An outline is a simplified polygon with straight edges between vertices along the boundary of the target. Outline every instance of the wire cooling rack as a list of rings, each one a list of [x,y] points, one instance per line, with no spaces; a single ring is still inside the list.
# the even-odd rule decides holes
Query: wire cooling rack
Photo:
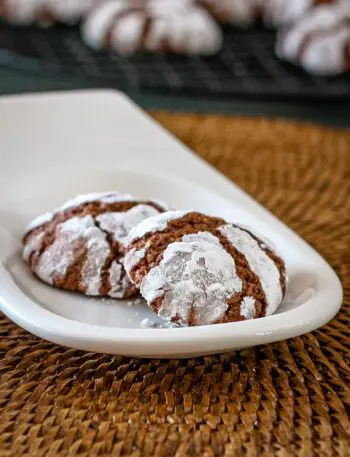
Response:
[[[274,54],[275,33],[258,26],[250,29],[224,28],[224,47],[218,55],[211,57],[187,57],[158,54],[140,54],[130,57],[120,56],[110,51],[96,52],[86,47],[81,40],[78,29],[59,26],[45,30],[34,28],[19,28],[0,23],[0,65],[10,66],[47,76],[53,75],[60,76],[79,75],[87,79],[92,87],[108,87],[131,91],[135,90],[208,96],[212,95],[226,97],[292,99],[350,99],[350,73],[332,78],[315,77],[292,65],[279,61]]]

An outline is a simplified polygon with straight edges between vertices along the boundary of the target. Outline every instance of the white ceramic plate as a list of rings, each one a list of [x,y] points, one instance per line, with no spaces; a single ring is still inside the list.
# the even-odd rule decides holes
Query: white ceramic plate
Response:
[[[20,326],[41,337],[59,344],[85,350],[146,357],[187,357],[228,351],[292,337],[313,330],[330,320],[339,309],[342,299],[342,291],[338,278],[330,267],[314,250],[283,224],[228,180],[192,153],[135,106],[124,95],[110,91],[95,91],[0,98],[0,305],[4,313]],[[34,279],[20,258],[20,235],[31,218],[58,205],[76,193],[104,190],[126,191],[137,195],[162,199],[174,207],[199,210],[252,226],[272,240],[286,261],[290,277],[287,295],[277,314],[256,320],[191,328],[143,329],[139,323],[147,317],[155,321],[153,314],[143,303],[130,306],[124,301],[91,299],[78,294],[56,290]]]

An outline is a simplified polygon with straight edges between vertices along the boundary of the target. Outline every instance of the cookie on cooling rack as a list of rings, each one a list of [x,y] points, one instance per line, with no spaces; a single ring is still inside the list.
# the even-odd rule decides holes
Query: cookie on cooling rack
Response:
[[[125,240],[131,229],[142,220],[160,213],[165,209],[157,202],[139,200],[130,195],[108,192],[79,195],[51,213],[47,213],[33,220],[27,228],[23,238],[23,257],[36,277],[55,287],[74,291],[78,291],[90,296],[107,296],[117,298],[123,298],[128,297],[136,293],[135,287],[129,280],[123,267],[123,259],[125,248]]]
[[[91,11],[82,27],[82,37],[86,45],[96,50],[105,49],[111,49],[121,54],[133,54],[140,51],[155,52],[165,52],[189,55],[200,54],[213,54],[221,48],[222,40],[221,30],[214,20],[204,9],[196,6],[191,1],[159,0],[146,0],[139,2],[131,2],[127,0],[107,0]]]
[[[245,228],[226,222],[222,219],[208,216],[197,212],[169,211],[151,218],[138,224],[130,233],[128,245],[124,261],[124,266],[131,280],[137,287],[153,311],[166,320],[186,326],[191,326],[230,322],[262,317],[274,313],[285,294],[286,276],[285,264],[272,247]]]
[[[312,10],[293,26],[281,32],[278,37],[276,48],[276,52],[279,57],[301,66],[306,70],[311,73],[322,75],[336,75],[350,70],[350,2],[331,5],[320,5]]]
[[[13,24],[22,25],[38,24],[44,26],[48,26],[55,22],[59,22],[67,24],[75,24],[100,0],[0,0],[0,17]]]

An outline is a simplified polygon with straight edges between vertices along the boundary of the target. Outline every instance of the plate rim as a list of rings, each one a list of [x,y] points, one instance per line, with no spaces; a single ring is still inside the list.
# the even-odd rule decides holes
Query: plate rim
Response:
[[[194,327],[163,329],[146,329],[118,328],[86,323],[72,320],[56,314],[42,307],[28,296],[18,287],[8,271],[1,264],[0,269],[0,288],[2,292],[2,308],[6,315],[22,327],[40,337],[58,344],[65,345],[69,341],[69,346],[95,352],[107,352],[96,348],[107,343],[114,345],[123,345],[122,353],[126,352],[124,346],[132,347],[142,345],[144,358],[150,350],[156,349],[155,344],[170,343],[176,344],[177,348],[173,351],[168,349],[163,351],[158,348],[159,353],[166,352],[169,356],[177,354],[181,346],[183,351],[188,344],[199,344],[205,342],[216,343],[213,347],[232,344],[232,335],[236,342],[235,347],[248,347],[280,340],[280,336],[284,334],[284,339],[299,335],[313,330],[327,322],[335,315],[341,305],[342,293],[340,289],[332,291],[325,285],[329,282],[340,285],[339,280],[333,271],[325,271],[324,286],[321,304],[317,293],[304,304],[291,310],[258,319],[239,322]],[[322,309],[322,313],[314,314],[307,318],[308,312],[316,306]],[[325,306],[330,299],[334,302],[333,306]],[[131,351],[127,350],[128,355],[136,355]],[[249,337],[249,343],[241,341]],[[121,354],[119,350],[113,353]]]

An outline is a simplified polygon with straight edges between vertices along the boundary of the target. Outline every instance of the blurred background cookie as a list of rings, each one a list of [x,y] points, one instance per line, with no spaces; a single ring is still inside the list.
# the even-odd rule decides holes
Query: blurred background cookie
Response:
[[[313,9],[291,27],[280,32],[276,46],[276,52],[279,57],[301,66],[306,70],[311,73],[322,75],[334,75],[350,70],[350,4],[333,4],[331,5],[321,5]]]
[[[91,11],[82,27],[82,36],[85,43],[95,49],[111,48],[121,54],[131,54],[142,51],[154,52],[158,51],[190,55],[195,54],[213,54],[221,48],[222,35],[219,27],[205,10],[188,1],[176,2],[172,0],[146,0],[142,2],[131,2],[127,0],[110,0],[102,3]]]

